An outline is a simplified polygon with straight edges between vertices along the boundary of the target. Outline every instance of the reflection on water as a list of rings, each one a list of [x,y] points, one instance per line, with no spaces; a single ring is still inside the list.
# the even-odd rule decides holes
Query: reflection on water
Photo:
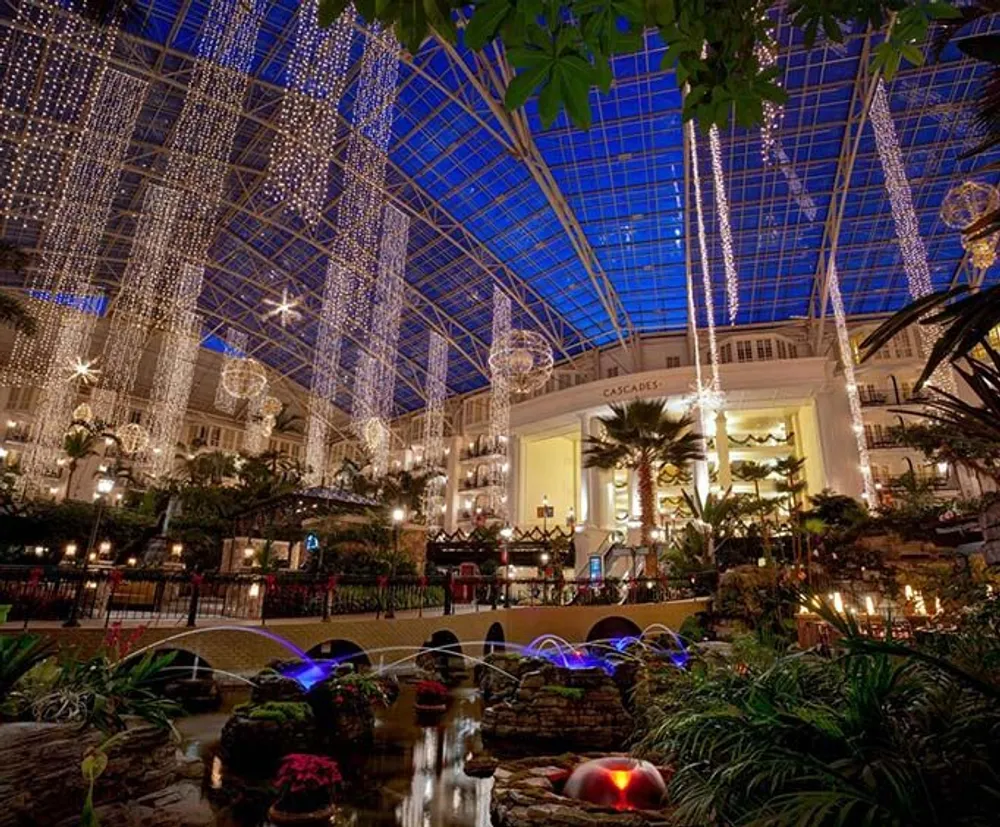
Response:
[[[474,690],[465,688],[454,689],[449,710],[432,725],[421,726],[415,715],[413,688],[405,685],[393,707],[379,712],[374,744],[363,753],[343,759],[345,774],[354,779],[346,793],[336,824],[367,827],[490,827],[489,808],[492,779],[472,779],[463,772],[464,762],[479,742],[480,701]],[[186,740],[186,751],[203,755],[209,768],[205,784],[225,793],[226,804],[217,807],[217,827],[258,827],[269,823],[262,816],[268,796],[227,775],[213,753],[226,715],[198,715],[182,721],[180,728]]]

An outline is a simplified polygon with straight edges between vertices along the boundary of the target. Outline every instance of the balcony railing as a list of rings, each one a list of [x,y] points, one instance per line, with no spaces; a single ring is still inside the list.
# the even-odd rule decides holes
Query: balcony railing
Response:
[[[189,574],[115,569],[91,570],[13,566],[0,568],[0,604],[11,605],[7,621],[27,628],[32,622],[79,622],[91,626],[120,621],[193,626],[200,622],[265,622],[278,618],[327,619],[335,615],[374,615],[382,618],[387,611],[413,614],[476,611],[517,606],[561,606],[629,602],[653,603],[708,595],[712,588],[712,572],[683,578],[656,578],[627,581],[564,580],[552,577],[511,580],[499,577],[362,577],[290,573],[261,575]]]

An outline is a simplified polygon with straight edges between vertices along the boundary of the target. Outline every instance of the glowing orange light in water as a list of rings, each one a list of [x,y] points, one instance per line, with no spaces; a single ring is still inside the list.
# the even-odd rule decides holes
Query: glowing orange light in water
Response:
[[[614,785],[622,792],[628,787],[631,780],[631,771],[627,770],[612,770],[610,773]]]

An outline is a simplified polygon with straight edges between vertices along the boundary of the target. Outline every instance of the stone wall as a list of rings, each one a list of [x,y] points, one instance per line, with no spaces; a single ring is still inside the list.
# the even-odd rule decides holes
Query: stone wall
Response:
[[[632,732],[632,718],[622,703],[621,693],[611,677],[599,668],[571,670],[549,664],[523,677],[513,700],[494,705],[484,710],[482,724],[483,739],[502,748],[537,748],[603,750],[620,748]]]
[[[50,827],[64,823],[76,825],[87,792],[80,765],[85,753],[97,746],[106,738],[94,729],[82,730],[76,725],[29,723],[0,723],[0,827]],[[95,803],[99,806],[119,802],[131,804],[135,800],[165,791],[177,782],[183,771],[170,731],[139,724],[129,731],[125,739],[109,750],[108,766],[95,785]],[[119,819],[110,823],[117,827],[131,827],[145,822]]]

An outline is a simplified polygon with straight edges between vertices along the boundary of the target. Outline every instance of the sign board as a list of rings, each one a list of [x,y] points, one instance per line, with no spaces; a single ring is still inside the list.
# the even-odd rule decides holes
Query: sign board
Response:
[[[307,552],[314,552],[318,550],[320,546],[319,538],[316,534],[311,532],[305,535],[304,545]]]
[[[549,518],[554,518],[554,506],[548,505],[550,506],[538,506],[536,509],[536,516],[538,519]]]

